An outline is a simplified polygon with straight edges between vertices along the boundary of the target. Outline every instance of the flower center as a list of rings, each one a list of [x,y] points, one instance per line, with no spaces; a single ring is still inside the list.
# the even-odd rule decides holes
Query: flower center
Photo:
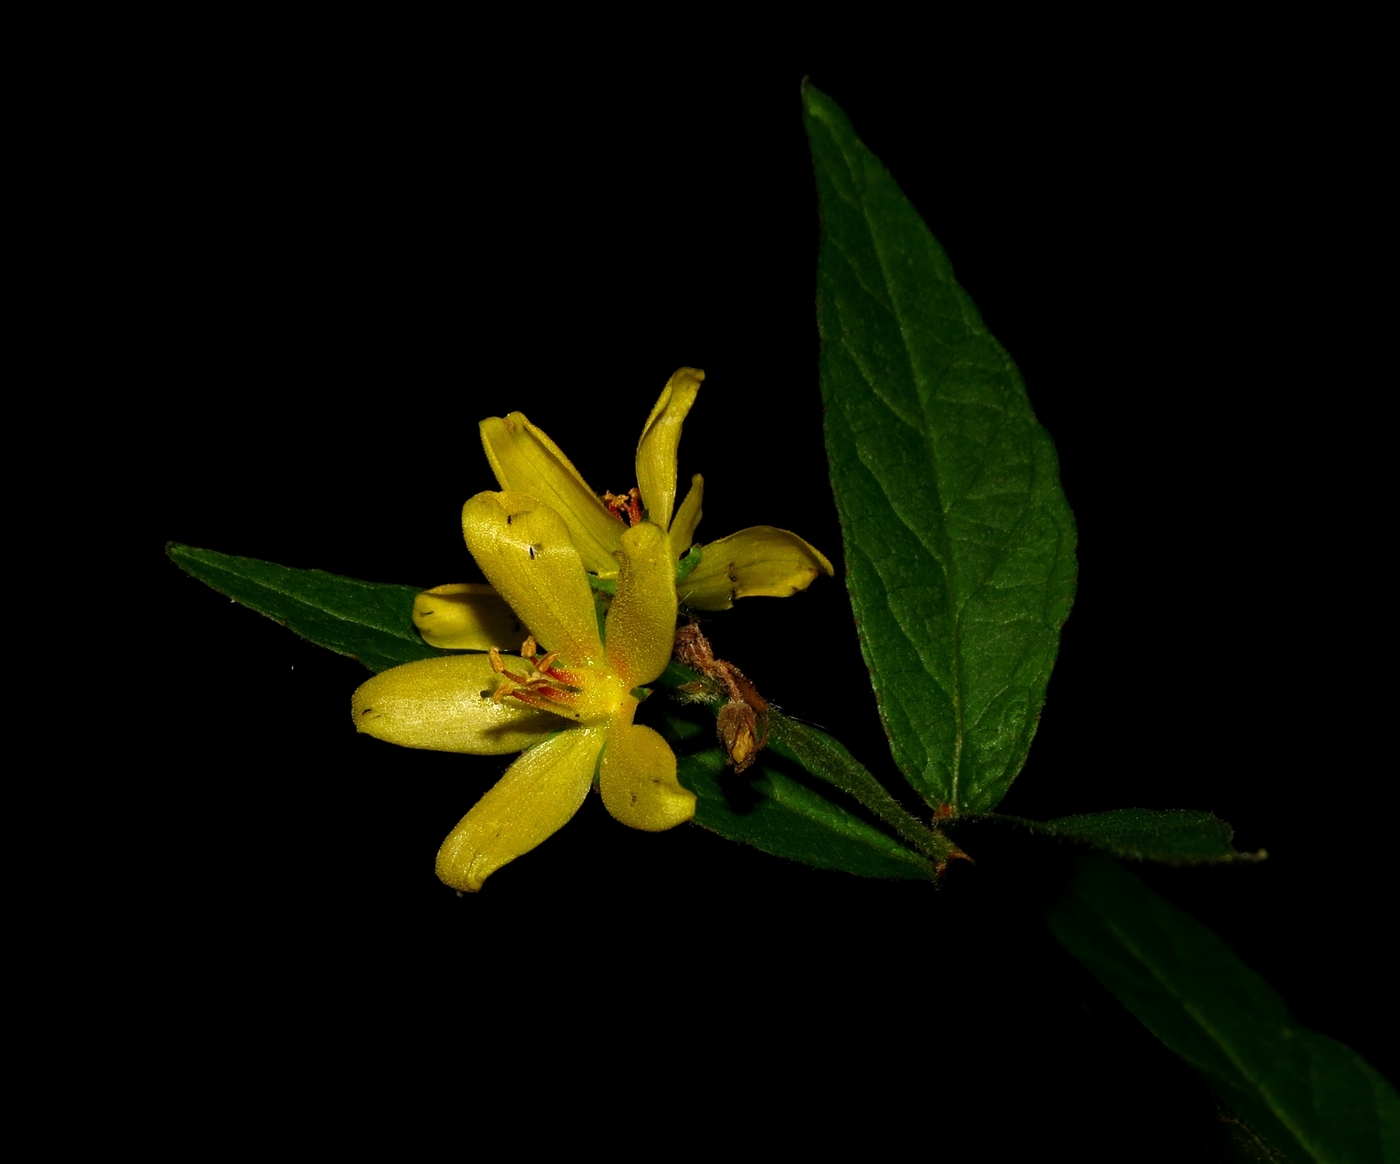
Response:
[[[489,652],[490,666],[501,678],[492,698],[498,704],[510,697],[533,707],[576,721],[591,720],[609,712],[627,694],[618,680],[604,669],[595,668],[585,671],[573,671],[555,665],[559,652],[540,653],[532,635],[521,646],[521,662],[529,667],[528,675],[509,669],[498,648],[492,647]]]

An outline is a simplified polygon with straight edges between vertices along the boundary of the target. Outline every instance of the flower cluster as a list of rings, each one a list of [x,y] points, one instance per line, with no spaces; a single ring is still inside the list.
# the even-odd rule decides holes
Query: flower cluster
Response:
[[[678,782],[675,755],[656,731],[632,721],[645,685],[659,677],[671,658],[679,604],[704,610],[725,609],[739,596],[795,594],[832,565],[797,535],[765,526],[745,530],[693,551],[690,543],[701,516],[702,478],[697,475],[679,509],[675,509],[678,443],[683,420],[694,401],[704,373],[683,368],[671,378],[644,427],[636,458],[638,488],[630,498],[599,498],[551,439],[519,413],[481,422],[483,445],[502,491],[477,494],[463,508],[465,542],[490,584],[440,586],[419,596],[413,619],[429,645],[473,652],[406,664],[378,675],[356,690],[351,708],[358,731],[404,746],[481,754],[523,753],[448,836],[437,857],[437,875],[451,887],[475,892],[492,872],[540,843],[570,820],[595,782],[609,813],[629,826],[653,831],[670,828],[693,817],[696,797]],[[594,591],[613,595],[603,617]],[[523,641],[519,657],[502,654],[502,646]]]

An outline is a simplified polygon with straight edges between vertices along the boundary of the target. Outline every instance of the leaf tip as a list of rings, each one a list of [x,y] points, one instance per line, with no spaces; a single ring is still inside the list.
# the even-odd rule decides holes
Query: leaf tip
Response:
[[[975,866],[976,862],[970,855],[955,846],[935,865],[935,883],[941,883],[950,863],[957,860],[965,861]]]
[[[834,104],[828,96],[812,82],[809,75],[803,77],[800,90],[806,112],[809,117],[826,120]]]

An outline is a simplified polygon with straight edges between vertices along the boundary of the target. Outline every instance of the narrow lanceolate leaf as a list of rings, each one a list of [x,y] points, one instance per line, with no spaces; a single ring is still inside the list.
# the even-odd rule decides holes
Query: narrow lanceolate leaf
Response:
[[[792,761],[811,774],[849,794],[890,827],[909,845],[925,854],[941,868],[957,850],[955,846],[939,833],[926,827],[899,804],[867,769],[836,739],[817,729],[770,710],[771,749],[777,755]]]
[[[782,771],[782,762],[767,756],[740,776],[726,767],[724,753],[713,744],[713,718],[708,712],[664,707],[664,733],[677,751],[679,781],[698,796],[694,822],[732,841],[747,843],[767,853],[819,868],[841,870],[867,878],[934,879],[934,863]]]
[[[1262,860],[1267,854],[1237,852],[1232,845],[1233,831],[1230,825],[1208,812],[1193,810],[1164,810],[1125,809],[1039,821],[996,814],[964,818],[973,825],[984,822],[1020,828],[1042,835],[1080,843],[1122,858],[1156,862],[1176,866]]]
[[[272,563],[171,543],[166,551],[177,565],[214,589],[244,605],[284,624],[287,628],[318,645],[355,658],[375,672],[404,663],[453,654],[427,646],[412,622],[414,602],[422,587],[369,583],[317,570],[289,568]]]
[[[955,279],[948,258],[885,168],[863,145],[836,104],[809,84],[803,92],[822,215],[817,315],[822,338],[821,377],[833,487],[843,526],[848,586],[886,729],[900,769],[928,801],[964,811],[988,811],[999,802],[1026,759],[1075,587],[1074,522],[1060,486],[1054,446],[1033,415],[1019,372]],[[954,160],[946,181],[959,180]]]
[[[1280,997],[1256,974],[1247,968],[1217,935],[1163,899],[1110,858],[1093,855],[1082,858],[1068,892],[1052,909],[1048,921],[1057,938],[1150,1030],[1203,1076],[1220,1099],[1287,1159],[1345,1164],[1400,1161],[1400,1098],[1380,1075],[1349,1048],[1294,1021]]]

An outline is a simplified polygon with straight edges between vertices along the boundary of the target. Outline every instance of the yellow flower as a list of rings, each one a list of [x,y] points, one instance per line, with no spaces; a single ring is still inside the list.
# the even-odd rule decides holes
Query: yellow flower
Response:
[[[534,496],[562,517],[585,569],[605,584],[618,573],[616,556],[628,524],[594,492],[556,444],[520,412],[481,421],[482,442],[496,479],[503,490]],[[798,535],[769,525],[748,528],[701,547],[699,564],[679,582],[681,603],[698,610],[727,610],[737,598],[757,595],[786,597],[806,588],[820,573],[833,574],[830,561]],[[672,562],[688,551],[702,515],[703,477],[695,474],[688,492],[677,509],[677,451],[683,422],[695,400],[705,373],[684,367],[671,376],[643,428],[636,455],[636,476],[644,518],[668,534]],[[484,649],[497,641],[512,617],[489,587],[460,584],[435,588],[420,597],[413,620],[428,643],[446,649]]]
[[[600,635],[598,612],[580,557],[562,517],[536,497],[508,491],[478,494],[465,504],[462,520],[467,545],[499,598],[531,629],[519,659],[496,651],[419,661],[385,671],[356,690],[351,708],[357,729],[390,742],[415,747],[482,754],[523,753],[448,836],[437,857],[437,875],[452,887],[476,892],[489,874],[543,841],[574,816],[595,779],[608,812],[627,825],[656,832],[693,818],[696,798],[676,781],[676,758],[658,732],[633,722],[640,687],[660,676],[671,656],[677,612],[673,562],[666,533],[648,521],[620,531],[613,561],[618,587]]]

